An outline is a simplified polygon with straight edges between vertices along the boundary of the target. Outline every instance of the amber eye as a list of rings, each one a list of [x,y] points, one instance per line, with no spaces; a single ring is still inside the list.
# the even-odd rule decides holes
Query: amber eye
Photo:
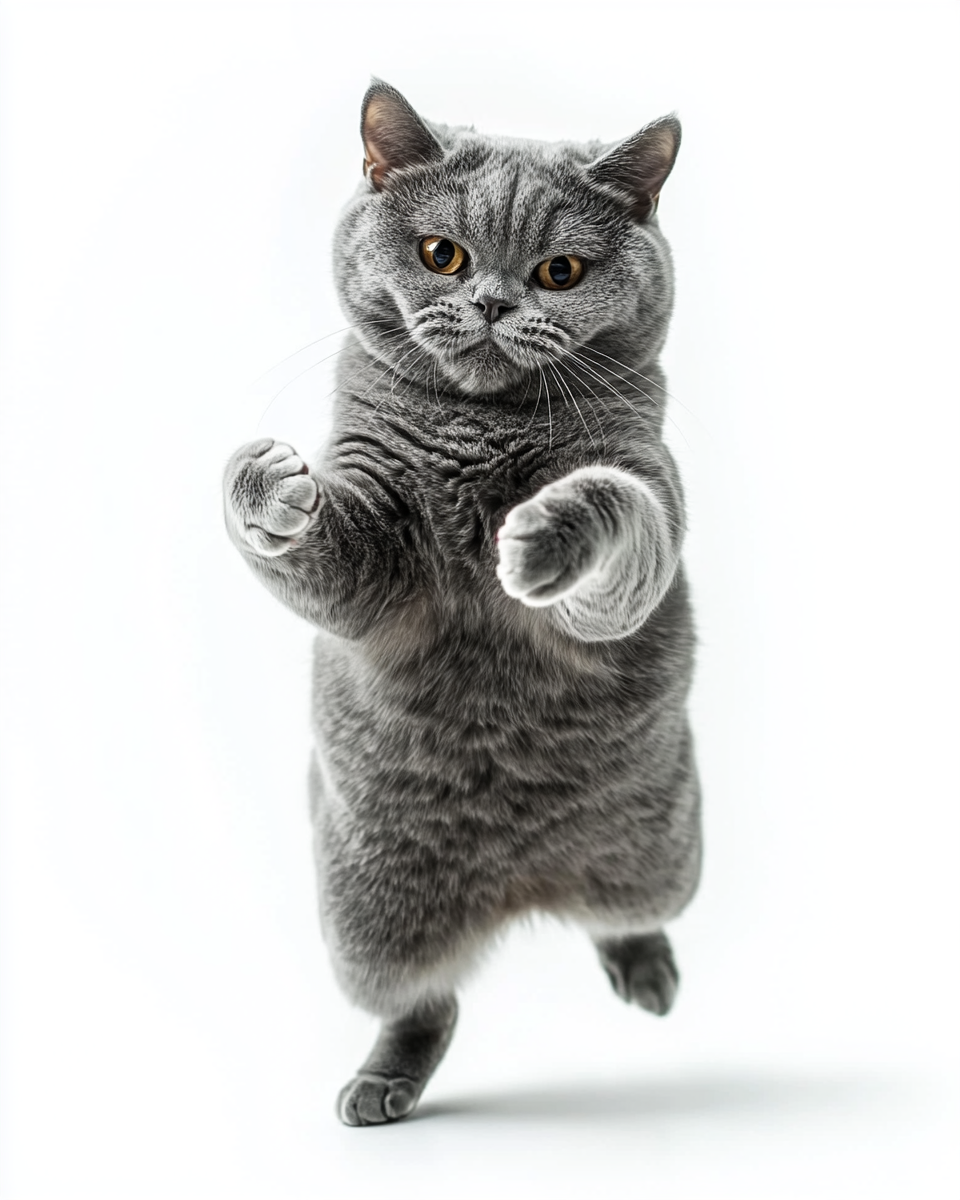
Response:
[[[446,275],[452,275],[461,269],[467,260],[466,251],[458,244],[449,239],[431,235],[421,240],[419,244],[420,256],[425,265],[434,272]]]
[[[583,272],[583,262],[574,255],[556,256],[538,265],[534,276],[543,287],[552,290],[562,290],[572,288],[580,279]]]

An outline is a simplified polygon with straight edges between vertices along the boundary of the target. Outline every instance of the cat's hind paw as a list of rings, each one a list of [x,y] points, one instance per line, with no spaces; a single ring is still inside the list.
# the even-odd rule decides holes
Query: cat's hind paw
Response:
[[[656,1015],[663,1016],[672,1008],[678,989],[679,975],[669,941],[663,933],[606,940],[597,944],[601,962],[616,993],[625,1001],[634,1003]]]
[[[362,1072],[341,1090],[337,1104],[337,1113],[343,1123],[352,1126],[360,1126],[389,1123],[409,1115],[416,1105],[422,1086],[405,1077],[386,1078],[372,1073]]]
[[[297,544],[297,538],[304,533],[314,520],[322,499],[318,482],[310,475],[308,466],[289,445],[269,439],[261,439],[241,447],[228,462],[224,478],[224,498],[226,517],[236,536],[244,546],[261,556],[274,557],[282,554]]]

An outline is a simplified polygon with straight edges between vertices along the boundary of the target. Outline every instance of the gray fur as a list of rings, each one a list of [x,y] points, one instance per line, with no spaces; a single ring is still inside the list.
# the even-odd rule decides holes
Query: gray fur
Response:
[[[384,1032],[366,1066],[340,1096],[339,1115],[350,1124],[380,1123],[409,1113],[453,1034],[454,990],[508,921],[534,909],[578,921],[589,931],[620,996],[661,1014],[672,1004],[678,976],[662,926],[688,903],[700,873],[699,794],[685,709],[695,641],[680,553],[685,519],[678,473],[662,439],[666,386],[656,359],[666,335],[673,294],[671,259],[655,215],[657,196],[677,152],[679,125],[666,117],[617,147],[519,142],[424,123],[391,88],[375,82],[364,105],[365,177],[336,230],[335,268],[343,308],[355,326],[341,357],[334,430],[321,460],[311,472],[291,448],[266,440],[240,448],[226,467],[227,529],[255,573],[286,604],[316,626],[311,794],[323,928],[339,983],[352,1001],[385,1019]],[[456,276],[433,274],[419,259],[418,242],[435,233],[467,248],[469,265]],[[583,279],[568,291],[546,291],[532,280],[540,261],[574,253],[587,262]],[[483,315],[490,296],[507,306],[493,322]]]

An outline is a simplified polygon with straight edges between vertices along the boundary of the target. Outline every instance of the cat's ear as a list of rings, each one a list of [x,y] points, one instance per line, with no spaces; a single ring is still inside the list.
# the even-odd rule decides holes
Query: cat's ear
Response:
[[[656,211],[660,191],[674,165],[679,148],[681,133],[680,121],[672,114],[652,122],[589,166],[588,175],[597,182],[613,187],[625,194],[632,217],[641,223]]]
[[[400,93],[381,80],[374,79],[363,101],[361,119],[361,133],[365,151],[364,172],[374,188],[379,191],[388,185],[391,173],[404,167],[440,160],[443,156],[443,149],[421,119]]]

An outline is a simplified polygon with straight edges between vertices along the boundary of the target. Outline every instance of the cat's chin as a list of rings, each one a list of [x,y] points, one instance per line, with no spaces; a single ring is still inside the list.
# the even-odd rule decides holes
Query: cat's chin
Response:
[[[496,394],[517,386],[527,375],[526,371],[509,360],[494,346],[485,344],[444,363],[442,368],[449,381],[466,394],[475,396]]]

